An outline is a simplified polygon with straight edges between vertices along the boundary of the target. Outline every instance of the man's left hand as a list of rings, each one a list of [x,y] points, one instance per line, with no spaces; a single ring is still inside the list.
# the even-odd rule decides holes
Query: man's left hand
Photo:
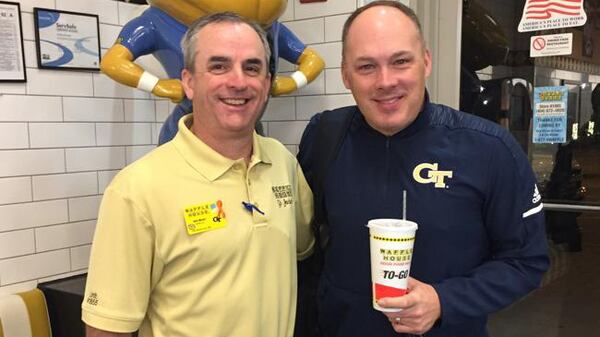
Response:
[[[399,333],[422,334],[430,330],[433,325],[441,315],[441,307],[438,295],[434,288],[430,285],[419,281],[411,277],[408,280],[408,293],[402,297],[382,298],[377,302],[379,306],[386,308],[401,308],[403,311],[395,312],[384,312],[390,321],[395,331]]]

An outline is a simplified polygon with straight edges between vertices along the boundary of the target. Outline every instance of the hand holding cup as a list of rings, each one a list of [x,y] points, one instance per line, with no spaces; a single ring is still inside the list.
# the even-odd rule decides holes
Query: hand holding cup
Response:
[[[398,297],[388,297],[378,300],[377,303],[382,308],[400,310],[395,312],[384,312],[390,321],[395,331],[399,333],[422,334],[430,330],[436,321],[441,315],[441,307],[437,293],[431,285],[421,282],[413,278],[408,278],[408,294]]]

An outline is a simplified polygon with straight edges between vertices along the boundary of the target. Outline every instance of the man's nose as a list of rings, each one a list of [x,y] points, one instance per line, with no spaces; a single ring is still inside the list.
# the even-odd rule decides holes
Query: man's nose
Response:
[[[242,67],[236,67],[230,72],[228,80],[228,86],[231,88],[238,90],[245,90],[247,87],[247,76],[243,70]]]
[[[382,89],[393,87],[396,85],[396,80],[393,71],[386,66],[383,66],[379,68],[377,79],[377,88]]]

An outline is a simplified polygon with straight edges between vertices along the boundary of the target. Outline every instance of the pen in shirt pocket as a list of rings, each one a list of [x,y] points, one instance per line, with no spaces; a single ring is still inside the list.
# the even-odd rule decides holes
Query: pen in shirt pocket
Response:
[[[249,202],[242,201],[242,204],[245,209],[251,213],[255,210],[262,215],[264,215],[266,214],[262,211],[255,205]]]

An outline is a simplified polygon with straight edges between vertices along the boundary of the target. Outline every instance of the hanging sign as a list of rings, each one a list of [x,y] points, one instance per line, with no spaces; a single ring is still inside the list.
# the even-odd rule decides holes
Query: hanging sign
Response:
[[[518,27],[519,32],[537,31],[542,30],[582,26],[586,23],[587,19],[583,4],[585,0],[527,0],[524,7],[522,17]]]
[[[538,87],[534,88],[534,105],[533,128],[533,143],[566,143],[566,137],[567,111],[568,93],[567,86],[554,86],[552,87]]]
[[[564,34],[542,35],[536,36],[532,36],[530,42],[530,57],[554,56],[559,55],[571,55],[573,42],[573,33],[566,33]]]

